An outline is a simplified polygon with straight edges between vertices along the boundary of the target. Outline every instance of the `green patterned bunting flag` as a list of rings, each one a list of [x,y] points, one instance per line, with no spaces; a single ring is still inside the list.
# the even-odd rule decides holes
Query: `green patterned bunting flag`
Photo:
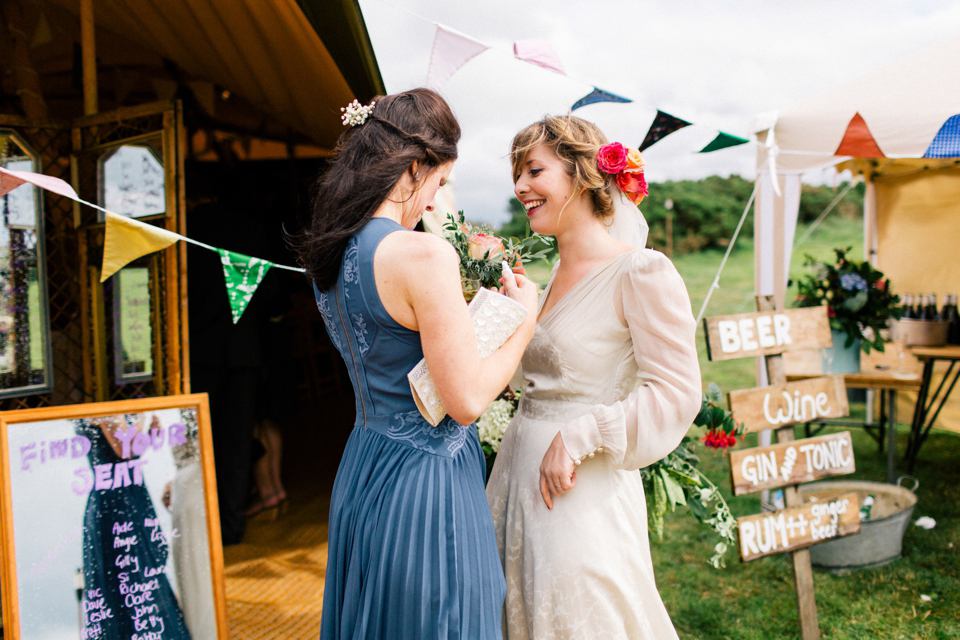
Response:
[[[234,324],[238,322],[261,281],[273,263],[266,260],[237,253],[218,248],[217,251],[220,255]]]

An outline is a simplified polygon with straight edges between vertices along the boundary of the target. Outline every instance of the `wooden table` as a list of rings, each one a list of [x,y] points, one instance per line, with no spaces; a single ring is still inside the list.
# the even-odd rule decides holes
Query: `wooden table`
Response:
[[[921,366],[916,354],[916,348],[906,348],[903,361],[903,373],[899,372],[900,363],[896,345],[887,343],[885,352],[873,351],[869,354],[861,354],[861,372],[844,374],[844,383],[849,388],[880,390],[880,415],[878,423],[855,423],[869,431],[877,429],[876,439],[882,452],[886,438],[887,460],[887,482],[894,483],[896,479],[896,453],[895,436],[896,414],[896,391],[920,391],[922,387]],[[784,363],[788,380],[797,380],[824,375],[819,350],[784,353]],[[805,427],[807,437],[812,435],[809,422]],[[830,420],[830,424],[852,424],[848,422]],[[911,449],[908,444],[908,462]],[[911,428],[910,443],[914,436]]]
[[[913,472],[919,450],[957,382],[960,372],[960,367],[956,366],[960,358],[960,345],[948,345],[937,347],[910,347],[911,352],[923,365],[921,381],[913,417],[907,453],[908,472]],[[949,361],[949,366],[932,397],[928,398],[936,361]]]

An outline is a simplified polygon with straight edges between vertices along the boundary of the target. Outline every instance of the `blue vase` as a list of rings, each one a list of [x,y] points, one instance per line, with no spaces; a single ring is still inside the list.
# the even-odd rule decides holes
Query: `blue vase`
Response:
[[[822,370],[824,374],[837,374],[856,373],[860,372],[861,339],[856,337],[850,347],[845,346],[848,336],[846,332],[831,329],[833,347],[821,349],[822,361]]]

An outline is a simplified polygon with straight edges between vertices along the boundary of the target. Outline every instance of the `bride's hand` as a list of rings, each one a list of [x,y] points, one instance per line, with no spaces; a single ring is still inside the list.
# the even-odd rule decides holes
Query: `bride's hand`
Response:
[[[562,436],[559,431],[548,448],[540,466],[540,488],[541,494],[548,509],[552,509],[552,499],[572,489],[576,484],[575,462],[568,453],[563,442]]]
[[[512,274],[513,278],[501,277],[499,280],[501,287],[501,292],[512,299],[517,301],[524,305],[532,317],[536,319],[538,298],[537,284],[520,274]]]

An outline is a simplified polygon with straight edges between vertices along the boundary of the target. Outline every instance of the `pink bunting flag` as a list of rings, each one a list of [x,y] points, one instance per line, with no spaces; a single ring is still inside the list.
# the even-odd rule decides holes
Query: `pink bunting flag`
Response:
[[[552,46],[544,40],[536,39],[530,39],[526,40],[521,40],[514,43],[514,53],[517,58],[556,72],[566,75],[565,71],[559,58]]]
[[[436,32],[426,84],[428,88],[439,89],[461,67],[474,57],[485,51],[489,47],[447,27],[437,24]]]
[[[42,174],[31,172],[5,169],[0,166],[0,197],[25,183],[29,183],[41,188],[74,200],[78,200],[78,196],[72,187],[66,182],[60,179]]]

